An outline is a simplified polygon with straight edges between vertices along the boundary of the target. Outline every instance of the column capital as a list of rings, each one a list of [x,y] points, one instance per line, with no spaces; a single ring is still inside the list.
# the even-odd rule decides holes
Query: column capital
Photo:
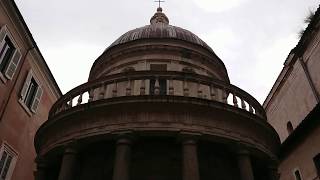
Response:
[[[134,132],[132,131],[121,131],[117,132],[113,132],[112,134],[114,135],[114,139],[117,141],[125,141],[123,140],[131,141],[131,142],[135,139],[134,134]]]
[[[250,156],[251,152],[250,151],[250,147],[249,149],[248,145],[243,144],[239,142],[239,144],[238,142],[235,146],[235,153],[239,156]]]
[[[237,155],[248,156],[250,156],[250,151],[246,149],[238,149],[236,152]]]
[[[182,144],[185,145],[196,145],[197,144],[197,140],[193,138],[186,138],[182,140]]]
[[[183,144],[196,144],[198,140],[201,135],[200,133],[194,132],[190,132],[182,131],[184,132],[180,132],[178,136],[178,138],[182,143]]]
[[[73,147],[66,147],[65,151],[64,149],[64,154],[77,154],[77,150]]]
[[[122,137],[118,137],[116,143],[118,145],[131,145],[132,143],[132,138],[127,136],[120,136]]]

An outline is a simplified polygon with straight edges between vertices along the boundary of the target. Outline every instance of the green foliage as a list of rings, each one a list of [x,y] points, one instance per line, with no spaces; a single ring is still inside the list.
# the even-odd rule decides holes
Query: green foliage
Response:
[[[315,12],[310,10],[309,11],[309,12],[307,16],[304,20],[304,23],[309,24],[312,20],[315,15]]]
[[[309,25],[314,17],[315,16],[315,12],[311,10],[309,10],[309,12],[307,16],[305,17],[304,22],[306,25]],[[303,35],[306,29],[301,29],[298,34],[299,36],[300,39]]]

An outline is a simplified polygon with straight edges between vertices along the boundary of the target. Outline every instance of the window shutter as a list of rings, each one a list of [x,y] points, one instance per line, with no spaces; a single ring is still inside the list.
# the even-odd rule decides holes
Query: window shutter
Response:
[[[30,70],[27,76],[22,89],[20,95],[22,100],[24,100],[26,96],[28,88],[30,84],[32,77],[32,71]]]
[[[6,27],[7,26],[3,26],[0,30],[0,54],[2,51],[5,43],[6,29],[5,31]],[[2,59],[0,56],[0,64],[2,60]]]
[[[41,87],[39,86],[37,90],[36,94],[31,106],[31,110],[34,114],[35,113],[39,105],[41,98],[41,97],[43,93],[43,91]]]
[[[0,53],[3,51],[4,45],[5,44],[5,40],[4,39],[2,41],[0,41]],[[2,57],[1,56],[3,56],[3,55],[0,56],[0,64],[2,62]],[[0,35],[1,36],[1,35]],[[1,38],[1,37],[0,38]]]
[[[0,33],[0,42],[4,42],[5,37],[7,33],[7,28],[8,27],[4,26],[2,28],[1,26]]]
[[[12,79],[14,75],[19,63],[21,58],[21,54],[19,50],[17,48],[7,68],[5,72],[5,76],[9,79]]]

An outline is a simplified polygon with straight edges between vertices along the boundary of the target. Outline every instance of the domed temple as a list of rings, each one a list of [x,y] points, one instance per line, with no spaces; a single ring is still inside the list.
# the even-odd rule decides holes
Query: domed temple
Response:
[[[149,25],[129,31],[112,43],[93,64],[88,82],[73,89],[60,98],[53,106],[46,121],[37,132],[35,139],[35,146],[38,156],[36,160],[37,168],[35,175],[37,180],[176,180],[274,180],[278,179],[277,166],[277,153],[280,143],[277,133],[267,122],[265,111],[256,99],[241,89],[231,84],[224,64],[209,46],[192,32],[170,25],[167,16],[158,8]]]

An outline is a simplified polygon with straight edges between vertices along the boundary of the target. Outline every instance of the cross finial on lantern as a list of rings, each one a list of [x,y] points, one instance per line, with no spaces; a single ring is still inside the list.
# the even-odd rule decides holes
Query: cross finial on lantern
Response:
[[[161,3],[166,1],[162,0],[156,0],[154,2],[160,3],[159,4],[159,9],[161,7]]]

